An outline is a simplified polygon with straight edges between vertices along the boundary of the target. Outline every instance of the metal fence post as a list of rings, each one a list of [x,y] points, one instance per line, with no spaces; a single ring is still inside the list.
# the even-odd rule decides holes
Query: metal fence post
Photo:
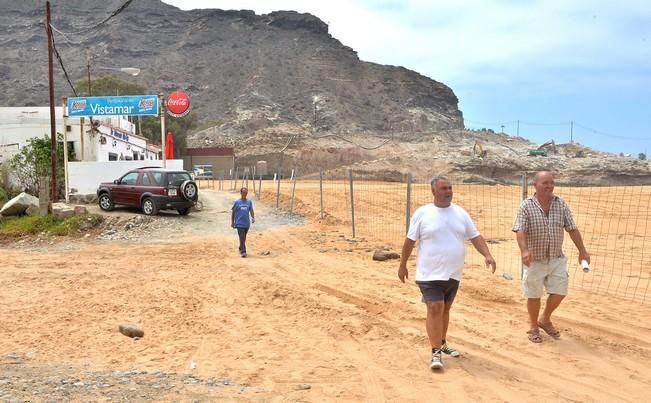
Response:
[[[293,183],[291,200],[290,209],[290,213],[293,213],[294,202],[295,196],[296,178],[296,169],[294,169],[292,170],[293,176]]]
[[[277,173],[277,177],[276,179],[277,181],[276,186],[277,184],[276,195],[276,208],[279,208],[279,204],[280,188],[280,172]]]
[[[235,180],[234,187],[233,189],[237,191],[238,189],[239,170],[239,167],[236,167],[235,172]]]
[[[320,216],[322,220],[324,217],[323,197],[323,173],[321,170],[319,173],[320,184],[319,182],[320,188]]]
[[[258,192],[257,197],[259,201],[261,198],[262,180],[262,175],[260,172],[259,177]]]
[[[405,232],[406,234],[409,230],[410,221],[411,201],[412,176],[410,172],[407,176],[407,183],[406,204],[406,228]]]
[[[254,165],[252,169],[251,179],[254,193],[254,196],[256,193],[255,186],[255,182],[256,166]]]
[[[280,185],[281,176],[281,172],[284,154],[284,153],[285,152],[281,151],[278,165],[277,174],[277,183],[276,204],[276,208],[279,208]]]
[[[352,230],[352,237],[355,238],[355,213],[354,204],[353,183],[353,176],[352,169],[349,169],[349,174],[350,194],[351,208]]]
[[[524,201],[527,197],[528,192],[527,185],[527,173],[523,171],[522,176],[522,184],[521,182],[522,190],[522,200]],[[523,277],[523,266],[521,263],[520,268],[520,278],[522,281]]]

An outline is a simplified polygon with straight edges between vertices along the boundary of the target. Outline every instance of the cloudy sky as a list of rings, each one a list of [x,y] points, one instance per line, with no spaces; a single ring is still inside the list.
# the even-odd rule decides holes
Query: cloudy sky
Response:
[[[291,0],[162,0],[184,10],[197,8],[248,9],[260,14],[278,10],[292,10],[312,13],[329,24],[330,33],[344,44],[355,49],[362,60],[383,64],[403,66],[450,86],[459,98],[467,128],[490,128],[514,135],[518,134],[540,143],[553,139],[558,143],[570,142],[570,135],[576,141],[601,150],[634,154],[651,152],[651,19],[651,0],[580,0],[337,0],[319,1]]]

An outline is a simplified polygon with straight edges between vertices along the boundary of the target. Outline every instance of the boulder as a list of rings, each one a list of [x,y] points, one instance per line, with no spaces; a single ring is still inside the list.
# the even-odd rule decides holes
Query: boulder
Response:
[[[88,213],[88,211],[86,207],[77,205],[78,206],[74,206],[74,214],[77,215],[84,215]]]
[[[387,250],[376,250],[373,255],[372,259],[378,261],[385,261],[391,259],[398,259],[400,258],[400,254]]]
[[[144,331],[136,325],[132,324],[120,324],[119,327],[119,332],[126,336],[133,338],[140,338],[144,336]]]
[[[31,205],[25,210],[25,214],[30,215],[28,216],[39,215],[40,213],[40,208],[36,206],[32,205]]]
[[[7,216],[15,216],[19,215],[24,214],[27,209],[31,206],[38,208],[39,204],[39,199],[35,197],[24,192],[20,193],[20,194],[9,201],[0,209],[0,215]]]
[[[53,203],[52,206],[52,214],[56,217],[60,219],[63,219],[71,217],[75,215],[75,210],[64,203]]]

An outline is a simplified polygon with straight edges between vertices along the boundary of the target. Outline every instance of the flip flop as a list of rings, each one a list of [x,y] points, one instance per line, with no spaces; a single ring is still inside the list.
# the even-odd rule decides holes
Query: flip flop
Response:
[[[555,328],[551,322],[547,323],[546,324],[539,321],[538,326],[544,330],[547,334],[555,339],[556,339],[560,338],[560,331],[559,331]]]
[[[542,339],[539,333],[539,330],[537,329],[534,329],[527,331],[529,341],[533,342],[534,343],[542,343]]]

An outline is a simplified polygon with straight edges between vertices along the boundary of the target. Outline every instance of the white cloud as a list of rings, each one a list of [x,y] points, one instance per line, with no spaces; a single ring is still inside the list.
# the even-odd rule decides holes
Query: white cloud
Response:
[[[443,82],[469,81],[473,82],[518,80],[545,70],[562,71],[602,66],[604,75],[608,69],[628,64],[636,65],[647,61],[651,51],[651,28],[644,28],[645,32],[630,32],[625,25],[628,20],[638,17],[642,21],[651,16],[651,8],[646,1],[626,0],[615,3],[604,1],[577,2],[561,0],[521,1],[505,0],[432,0],[374,1],[370,0],[313,2],[290,0],[261,1],[251,0],[166,0],[171,4],[186,9],[196,8],[251,9],[260,14],[278,10],[292,10],[311,13],[328,23],[333,36],[357,51],[361,59],[384,64],[402,65]]]

